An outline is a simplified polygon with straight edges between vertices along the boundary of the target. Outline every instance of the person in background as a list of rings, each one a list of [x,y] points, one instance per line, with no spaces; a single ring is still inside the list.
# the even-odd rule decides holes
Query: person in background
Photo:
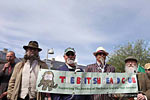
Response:
[[[150,73],[150,63],[146,63],[148,64],[145,64],[144,68],[146,73]]]
[[[15,54],[13,51],[9,51],[6,55],[6,57],[7,63],[0,65],[0,100],[7,100],[7,93],[8,83],[12,74],[14,67],[16,63],[15,62],[15,57],[16,59]]]
[[[140,85],[141,83],[140,87],[141,85],[140,89],[141,93],[138,94],[137,99],[138,100],[150,100],[150,63],[146,63],[148,64],[145,64],[144,69],[145,67],[145,72],[147,73],[142,74],[142,77],[140,79]]]

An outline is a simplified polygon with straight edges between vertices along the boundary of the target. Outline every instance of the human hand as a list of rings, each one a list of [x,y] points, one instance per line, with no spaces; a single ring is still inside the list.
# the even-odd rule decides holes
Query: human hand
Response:
[[[7,67],[8,68],[10,66],[10,62],[9,62],[5,64],[2,70],[5,71]]]
[[[7,92],[5,92],[0,95],[0,99],[7,95]]]
[[[142,94],[138,94],[137,96],[137,100],[146,100],[145,96]]]

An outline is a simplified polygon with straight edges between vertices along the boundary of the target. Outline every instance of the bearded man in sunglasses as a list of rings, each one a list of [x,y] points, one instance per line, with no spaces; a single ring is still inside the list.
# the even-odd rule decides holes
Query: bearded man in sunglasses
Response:
[[[108,52],[106,52],[106,50],[102,47],[98,47],[96,51],[96,52],[93,53],[96,59],[96,63],[88,65],[87,66],[85,70],[87,72],[97,72],[102,73],[115,72],[115,67],[112,66],[108,64],[106,64],[105,59],[106,61],[106,56],[108,56]],[[95,100],[112,100],[112,98],[110,96],[105,94],[106,95],[102,94],[97,94],[93,95],[92,99]]]
[[[75,63],[76,53],[74,49],[75,48],[68,47],[70,48],[65,49],[64,55],[65,63],[63,66],[58,69],[58,70],[65,71],[79,72],[83,72],[83,69],[79,68],[77,64]],[[91,96],[87,95],[76,95],[62,94],[51,94],[52,100],[91,100]]]

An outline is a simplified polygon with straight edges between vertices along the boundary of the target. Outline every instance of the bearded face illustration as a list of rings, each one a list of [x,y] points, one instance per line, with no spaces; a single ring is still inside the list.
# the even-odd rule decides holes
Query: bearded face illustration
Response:
[[[42,90],[47,90],[48,87],[48,91],[51,91],[53,87],[54,88],[55,88],[59,85],[57,84],[54,85],[54,75],[52,71],[46,71],[42,76],[42,78],[39,84],[38,83],[38,87],[42,86]]]

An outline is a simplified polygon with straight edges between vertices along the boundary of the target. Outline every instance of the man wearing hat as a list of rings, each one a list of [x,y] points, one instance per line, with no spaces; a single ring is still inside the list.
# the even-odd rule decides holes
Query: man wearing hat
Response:
[[[143,92],[139,94],[138,93],[137,100],[150,100],[150,63],[146,63],[148,64],[145,64],[144,69],[145,67],[145,72],[147,73],[142,74],[142,76],[140,80],[141,85],[140,90],[141,91]]]
[[[65,50],[64,54],[65,64],[63,66],[58,69],[58,70],[65,71],[79,72],[83,72],[84,71],[80,68],[78,66],[75,62],[76,54],[75,50],[73,50],[75,49],[70,47],[66,49]],[[52,100],[90,100],[90,97],[92,96],[82,95],[76,95],[62,94],[51,94]]]
[[[106,64],[105,59],[106,61],[106,56],[108,56],[108,52],[106,52],[106,50],[102,47],[98,47],[96,51],[96,52],[93,53],[96,59],[96,63],[88,65],[87,66],[85,70],[87,72],[97,72],[102,73],[111,72],[115,72],[115,67],[112,66],[108,64]],[[93,96],[93,100],[112,100],[112,98],[110,96],[102,94],[102,95],[97,94]]]
[[[39,56],[39,52],[43,49],[39,48],[38,42],[34,41],[30,41],[28,45],[22,47],[25,49],[25,53],[24,57],[22,61],[16,64],[12,75],[10,81],[9,80],[8,91],[7,98],[10,100],[41,100],[43,96],[43,95],[44,94],[35,92],[37,76],[40,69],[48,69],[48,67],[45,62],[41,61]]]
[[[137,65],[138,60],[133,56],[129,56],[127,57],[126,57],[124,61],[125,63],[125,73],[136,73],[137,72],[138,64]],[[117,98],[120,100],[134,100],[134,99],[137,95],[137,93],[127,93],[123,94],[114,94],[116,95],[116,99]]]
[[[125,72],[128,73],[136,73],[137,71],[138,66],[137,62],[138,62],[136,58],[132,56],[128,56],[125,60]]]
[[[150,63],[146,63],[148,64],[145,64],[144,68],[146,73],[150,73]]]

